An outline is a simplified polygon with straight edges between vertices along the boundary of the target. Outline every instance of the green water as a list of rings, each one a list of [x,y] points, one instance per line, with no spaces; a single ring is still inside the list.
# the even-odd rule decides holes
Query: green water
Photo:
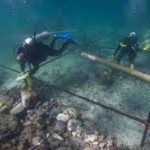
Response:
[[[103,40],[106,38],[114,38],[110,35],[108,36],[108,32],[114,32],[118,39],[119,37],[119,30],[124,30],[124,33],[128,32],[133,30],[139,32],[145,31],[149,27],[150,23],[150,19],[149,14],[150,14],[148,0],[117,0],[113,1],[109,0],[92,0],[94,1],[86,0],[35,0],[0,0],[0,44],[1,56],[3,56],[0,61],[4,60],[3,58],[7,59],[11,59],[12,49],[23,41],[25,37],[32,35],[34,30],[38,32],[45,30],[52,31],[64,30],[71,29],[78,29],[81,37],[83,33],[90,32],[90,39],[94,38],[100,35]],[[94,30],[94,33],[91,32]]]

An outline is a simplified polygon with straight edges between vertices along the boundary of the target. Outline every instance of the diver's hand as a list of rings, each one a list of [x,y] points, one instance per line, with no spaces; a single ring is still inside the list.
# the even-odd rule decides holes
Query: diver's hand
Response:
[[[19,77],[24,75],[25,73],[23,71],[19,73],[18,76]]]
[[[115,61],[116,59],[116,55],[112,55],[110,56],[109,57],[110,62],[111,61]]]
[[[25,76],[25,77],[29,77],[31,75],[27,72],[28,73],[22,72],[18,74],[18,77]]]
[[[143,51],[150,51],[150,45],[146,45],[143,49]]]

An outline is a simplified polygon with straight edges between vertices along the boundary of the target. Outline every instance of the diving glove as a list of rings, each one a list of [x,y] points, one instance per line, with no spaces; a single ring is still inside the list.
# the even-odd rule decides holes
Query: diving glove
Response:
[[[143,51],[150,51],[150,45],[146,45],[143,49]]]
[[[134,70],[134,64],[130,64],[130,69],[133,70]]]
[[[25,74],[22,70],[21,74],[20,72],[17,77],[19,77]]]
[[[109,58],[109,60],[114,62],[116,59],[116,55],[111,55]]]
[[[25,79],[28,77],[29,77],[29,73],[27,73],[21,72],[17,77],[16,81],[17,79],[17,81]]]

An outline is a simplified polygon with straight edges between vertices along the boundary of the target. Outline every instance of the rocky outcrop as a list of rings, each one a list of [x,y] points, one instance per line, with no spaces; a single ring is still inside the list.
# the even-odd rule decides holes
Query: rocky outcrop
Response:
[[[5,140],[6,138],[11,137],[11,138],[18,134],[21,128],[20,129],[20,125],[17,118],[16,117],[9,114],[6,114],[0,113],[0,142]]]
[[[53,101],[42,101],[37,98],[37,96],[32,93],[24,92],[20,95],[18,102],[14,98],[15,106],[12,102],[13,105],[8,107],[9,108],[7,114],[0,114],[0,118],[2,118],[0,121],[0,150],[35,150],[33,149],[40,150],[88,150],[115,150],[116,146],[115,145],[115,141],[113,140],[110,142],[101,135],[98,131],[92,130],[90,125],[86,120],[81,119],[82,117],[75,108],[69,107],[67,108],[59,105]],[[22,118],[19,114],[22,113]],[[4,139],[7,138],[7,141]],[[34,103],[34,108],[33,106]]]

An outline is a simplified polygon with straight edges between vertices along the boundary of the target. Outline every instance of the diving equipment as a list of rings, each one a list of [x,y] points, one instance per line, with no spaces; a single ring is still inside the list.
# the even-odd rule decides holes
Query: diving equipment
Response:
[[[72,35],[72,33],[68,32],[63,32],[65,33],[58,34],[58,38],[65,39],[70,39]]]
[[[131,36],[129,37],[135,37],[136,35],[136,33],[135,32],[131,32],[129,35]]]
[[[47,39],[48,37],[49,39],[50,33],[46,31],[45,31],[41,33],[40,33],[26,39],[25,40],[23,44],[24,45],[29,45],[34,43],[34,41],[39,41],[37,42],[42,41],[43,41]]]
[[[134,64],[130,64],[130,69],[133,70],[134,70]]]

